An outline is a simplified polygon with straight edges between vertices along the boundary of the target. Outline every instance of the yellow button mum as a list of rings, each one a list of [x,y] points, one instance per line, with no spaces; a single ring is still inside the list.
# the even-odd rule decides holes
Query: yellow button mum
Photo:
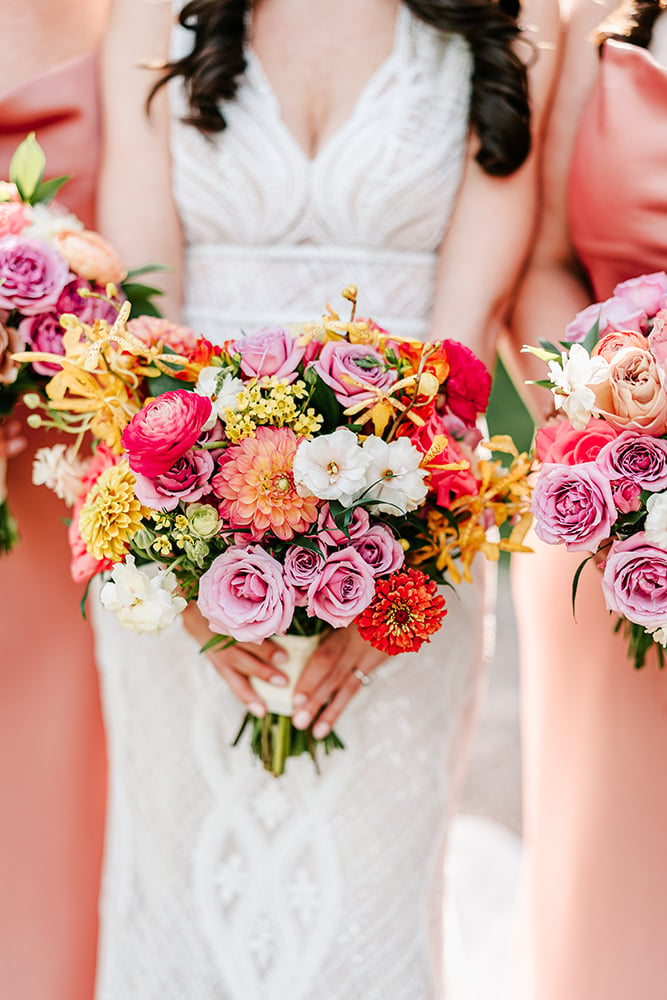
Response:
[[[79,531],[88,551],[98,560],[107,559],[117,563],[123,558],[129,542],[141,525],[143,507],[134,494],[135,477],[126,462],[122,462],[104,470],[91,489],[82,507],[79,518]]]

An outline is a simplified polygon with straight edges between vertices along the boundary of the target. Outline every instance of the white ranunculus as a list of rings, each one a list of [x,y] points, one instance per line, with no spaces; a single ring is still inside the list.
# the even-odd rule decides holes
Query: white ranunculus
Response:
[[[299,443],[294,459],[293,468],[294,480],[298,493],[303,496],[310,495],[322,499],[339,501],[347,507],[357,500],[366,487],[366,474],[369,458],[358,442],[357,436],[347,428],[340,428],[330,434],[324,435]]]
[[[377,509],[388,514],[399,515],[416,509],[421,506],[427,496],[427,487],[425,483],[427,472],[419,466],[424,455],[406,438],[399,438],[391,442],[386,442],[379,438],[371,436],[364,441],[363,449],[369,460],[366,476],[367,491],[365,497],[380,501]]]
[[[245,381],[235,377],[229,372],[225,373],[217,366],[207,366],[200,371],[195,390],[199,395],[206,396],[211,399],[212,407],[211,416],[203,429],[210,429],[215,423],[218,418],[225,422],[227,410],[236,410],[238,393],[247,388]]]
[[[111,574],[111,580],[104,584],[100,593],[100,599],[106,610],[115,613],[122,626],[137,633],[158,633],[172,624],[187,604],[184,598],[176,595],[177,580],[173,573],[162,570],[152,575],[136,567],[134,556],[128,554],[124,564],[117,564]]]
[[[645,533],[647,541],[667,550],[667,492],[651,494],[646,504],[647,514],[645,525]]]
[[[33,460],[32,481],[34,485],[45,485],[69,506],[73,506],[82,490],[82,478],[88,468],[88,463],[81,460],[73,447],[68,447],[63,444],[58,444],[51,447],[45,447],[38,449]]]
[[[592,386],[602,384],[608,379],[609,363],[600,356],[591,357],[581,344],[573,344],[569,351],[561,353],[561,363],[553,361],[549,363],[549,375],[554,387],[553,391],[556,408],[564,411],[575,429],[583,430],[596,411],[596,401]]]

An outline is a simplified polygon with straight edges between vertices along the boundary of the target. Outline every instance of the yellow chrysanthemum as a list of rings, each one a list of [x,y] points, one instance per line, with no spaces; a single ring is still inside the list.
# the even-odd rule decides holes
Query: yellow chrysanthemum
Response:
[[[79,520],[79,531],[88,551],[98,560],[107,559],[113,562],[120,561],[127,550],[129,542],[141,525],[143,509],[134,492],[135,477],[127,464],[122,462],[104,470],[91,489],[81,509]]]

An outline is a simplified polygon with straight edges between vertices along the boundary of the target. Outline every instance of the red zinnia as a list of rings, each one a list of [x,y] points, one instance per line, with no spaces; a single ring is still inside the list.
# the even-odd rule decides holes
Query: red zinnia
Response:
[[[408,569],[377,580],[375,595],[370,605],[357,617],[356,622],[360,635],[373,646],[392,655],[416,651],[440,628],[447,613],[443,597],[438,593],[436,583],[419,570]]]

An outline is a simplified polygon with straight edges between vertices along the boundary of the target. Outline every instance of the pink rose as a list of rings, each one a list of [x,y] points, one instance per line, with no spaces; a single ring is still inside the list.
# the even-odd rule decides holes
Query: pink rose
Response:
[[[310,550],[294,544],[286,551],[284,563],[284,577],[287,584],[295,588],[296,606],[306,606],[308,589],[319,575],[324,565],[324,557],[321,553]]]
[[[192,503],[199,500],[211,490],[210,481],[215,466],[213,458],[208,451],[201,450],[191,450],[180,456],[168,471],[152,478],[136,473],[135,494],[142,504],[154,510],[174,510],[180,502]]]
[[[19,236],[10,236],[0,241],[0,307],[11,310],[16,309],[25,316],[36,315],[54,309],[61,292],[70,279],[68,264],[61,255],[43,241]]]
[[[98,233],[87,230],[64,230],[54,235],[54,245],[75,273],[85,279],[105,285],[110,282],[117,284],[123,281],[127,274],[125,266],[112,246]]]
[[[216,558],[200,579],[197,605],[214,632],[232,637],[240,642],[259,643],[273,634],[284,632],[291,623],[295,608],[295,595],[293,587],[286,583],[280,563],[257,544],[246,547],[233,546]]]
[[[667,551],[648,542],[644,533],[640,532],[623,541],[614,541],[608,554],[602,580],[602,588],[608,610],[622,615],[632,622],[649,627],[653,627],[667,620]]]
[[[0,386],[12,384],[16,379],[19,369],[19,364],[11,359],[11,355],[24,349],[25,344],[18,330],[7,326],[0,320]]]
[[[583,430],[575,430],[567,419],[560,419],[547,424],[539,429],[536,436],[536,451],[540,462],[573,465],[595,461],[602,448],[617,437],[619,432],[603,419],[591,419]]]
[[[602,417],[619,430],[636,430],[646,434],[662,435],[667,427],[667,395],[661,383],[660,373],[650,352],[637,347],[626,347],[617,352],[610,363],[607,382],[595,387],[596,405]]]
[[[639,332],[646,328],[647,315],[645,311],[635,306],[627,299],[613,297],[601,303],[594,303],[578,313],[566,328],[564,339],[570,342],[582,342],[595,323],[599,320],[599,332],[600,336],[612,331],[634,331]]]
[[[339,403],[346,408],[356,403],[370,403],[375,397],[377,392],[386,392],[397,379],[396,371],[387,368],[383,358],[374,348],[363,344],[351,344],[344,341],[330,341],[325,344],[318,359],[312,366],[322,380],[331,387]]]
[[[28,225],[29,221],[28,213],[25,205],[20,202],[2,202],[0,205],[0,239],[9,235],[18,235]]]
[[[360,538],[352,542],[352,547],[361,555],[374,577],[392,573],[403,565],[405,556],[403,548],[390,531],[381,525],[374,525]]]
[[[127,327],[130,332],[147,346],[165,345],[176,353],[187,355],[196,348],[198,339],[196,334],[190,328],[176,324],[166,318],[150,316],[141,316],[129,320]]]
[[[272,377],[291,384],[298,376],[297,368],[305,353],[305,347],[299,345],[297,338],[291,337],[288,332],[279,327],[268,327],[259,329],[251,335],[235,341],[232,346],[232,351],[241,355],[241,370],[249,377]]]
[[[618,517],[609,482],[593,462],[574,466],[544,465],[541,470],[533,493],[532,508],[535,519],[535,530],[538,537],[550,544],[565,543],[568,550],[574,551],[584,550],[594,552],[602,541],[609,537],[611,526]]]
[[[490,395],[492,379],[490,374],[484,365],[468,347],[452,339],[443,341],[450,367],[450,371],[444,386],[445,406],[456,416],[469,426],[474,424],[478,416],[486,411]]]
[[[353,509],[347,533],[336,527],[334,520],[329,511],[329,505],[325,504],[320,511],[317,524],[318,528],[318,540],[327,547],[334,547],[342,545],[347,545],[359,538],[369,529],[370,519],[366,509],[358,506]]]
[[[598,457],[598,466],[601,472],[611,479],[626,479],[635,483],[642,489],[658,492],[667,489],[667,440],[627,430],[603,448]]]
[[[34,351],[44,352],[64,356],[65,352],[63,342],[64,331],[60,324],[58,316],[53,313],[46,313],[41,315],[26,317],[19,324],[19,333],[25,342],[31,346]],[[32,368],[41,375],[52,376],[61,370],[57,364],[43,361],[33,361]]]
[[[636,308],[640,309],[649,316],[655,315],[667,302],[667,274],[663,271],[642,275],[617,284],[613,291],[613,298],[625,300]]]
[[[345,627],[370,604],[375,592],[374,576],[360,554],[351,546],[347,547],[328,555],[322,572],[309,588],[307,610],[308,615],[325,621],[334,628]]]
[[[174,390],[162,394],[146,404],[132,419],[121,435],[123,446],[128,453],[128,460],[133,472],[152,478],[167,473],[179,458],[192,448],[211,414],[211,402],[209,398],[187,390]]]
[[[661,310],[655,317],[653,323],[648,339],[649,348],[661,370],[667,375],[667,310]]]
[[[619,513],[625,514],[638,511],[641,507],[641,487],[636,483],[628,479],[615,479],[611,481],[611,487],[615,505]]]

